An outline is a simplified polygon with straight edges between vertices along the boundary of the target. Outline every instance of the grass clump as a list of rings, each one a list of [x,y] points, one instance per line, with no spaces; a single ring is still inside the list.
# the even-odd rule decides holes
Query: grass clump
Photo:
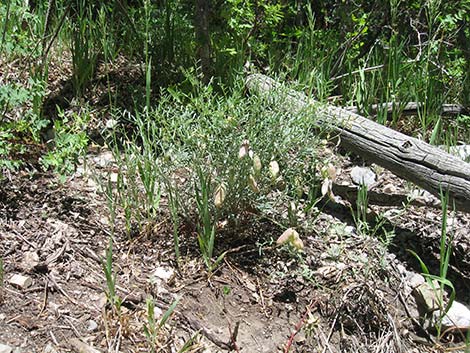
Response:
[[[300,114],[294,115],[272,109],[261,99],[255,97],[245,98],[241,87],[225,94],[215,93],[211,85],[205,86],[193,77],[188,77],[192,85],[192,92],[187,94],[178,93],[174,90],[163,91],[159,105],[147,112],[126,117],[134,128],[114,134],[125,136],[120,146],[115,138],[109,141],[119,165],[116,186],[116,202],[124,211],[127,223],[155,220],[160,196],[168,200],[174,227],[175,252],[179,257],[179,241],[178,228],[182,221],[190,225],[198,235],[198,244],[205,263],[210,273],[222,258],[216,250],[218,225],[222,220],[237,225],[248,215],[275,218],[287,227],[291,221],[286,215],[293,203],[299,211],[307,211],[304,195],[314,195],[309,188],[314,188],[317,180],[316,166],[320,163],[315,151],[320,139],[311,133],[312,117]],[[123,121],[123,116],[115,118]]]

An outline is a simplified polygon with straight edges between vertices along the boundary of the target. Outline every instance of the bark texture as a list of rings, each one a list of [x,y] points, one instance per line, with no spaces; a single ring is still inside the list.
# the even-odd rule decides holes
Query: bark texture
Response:
[[[280,83],[264,75],[256,74],[248,77],[246,81],[246,85],[250,93],[265,96],[273,103],[280,103],[279,108],[286,109],[293,113],[306,112],[313,115],[316,124],[327,125],[337,132],[343,147],[361,156],[365,159],[382,166],[397,175],[412,182],[439,197],[441,189],[449,191],[451,206],[454,201],[458,211],[470,212],[470,164],[420,140],[403,134],[344,109],[324,104],[308,99],[304,94],[290,90],[286,90]]]

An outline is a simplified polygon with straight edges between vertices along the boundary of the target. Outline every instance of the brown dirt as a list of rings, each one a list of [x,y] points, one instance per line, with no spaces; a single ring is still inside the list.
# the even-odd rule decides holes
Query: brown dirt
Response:
[[[173,254],[172,231],[163,197],[161,215],[130,239],[123,230],[122,217],[118,219],[117,230],[113,245],[113,264],[118,296],[124,300],[119,314],[107,303],[106,294],[108,290],[102,265],[110,236],[106,203],[92,179],[79,172],[63,184],[50,174],[36,171],[30,162],[31,171],[14,173],[0,183],[0,256],[4,261],[4,281],[0,288],[0,343],[19,348],[21,352],[83,352],[76,339],[101,352],[151,352],[143,328],[147,323],[146,297],[154,297],[157,317],[165,312],[176,299],[180,299],[170,319],[156,337],[158,352],[177,352],[190,340],[188,352],[439,352],[454,345],[447,340],[431,342],[418,323],[409,317],[417,311],[406,281],[406,271],[420,272],[417,262],[405,249],[413,249],[423,258],[434,274],[438,272],[440,228],[440,212],[432,200],[417,201],[399,216],[392,217],[410,191],[405,182],[385,171],[379,172],[379,180],[370,195],[374,213],[389,211],[388,227],[395,229],[396,236],[389,243],[378,234],[374,237],[359,235],[354,230],[349,208],[341,204],[326,203],[316,218],[307,220],[313,225],[300,234],[305,246],[303,254],[275,246],[275,240],[282,231],[275,223],[247,214],[239,225],[219,230],[216,254],[229,251],[216,272],[208,275],[199,255],[194,234],[182,226],[182,259],[178,267]],[[454,218],[454,253],[449,277],[456,287],[458,301],[469,302],[470,285],[469,216],[458,212]],[[45,108],[58,104],[65,109],[75,109],[80,103],[60,100],[71,95],[64,71],[51,68],[50,94]],[[338,183],[350,183],[348,169],[362,161],[341,158],[336,162],[342,169]],[[32,285],[21,290],[8,282],[15,273],[32,278]],[[108,96],[98,78],[93,90],[100,89],[93,102],[99,105],[101,96]],[[356,192],[338,190],[344,198],[351,200]],[[391,184],[397,189],[393,196],[382,191]],[[89,167],[93,168],[93,156],[89,156]],[[92,123],[99,131],[101,125]],[[126,91],[116,86],[117,92]]]
[[[178,268],[174,262],[171,227],[164,214],[136,238],[130,239],[123,235],[115,236],[113,256],[118,295],[124,300],[119,316],[106,302],[106,279],[101,265],[109,240],[106,204],[91,180],[78,175],[62,184],[49,174],[23,172],[3,181],[0,190],[0,252],[4,262],[4,281],[0,311],[0,342],[21,348],[21,352],[43,352],[52,347],[59,352],[78,351],[72,340],[77,338],[103,352],[149,352],[143,328],[147,322],[146,297],[155,297],[157,312],[165,311],[176,298],[181,298],[171,319],[159,333],[158,344],[161,352],[174,352],[193,336],[190,352],[284,352],[287,344],[292,352],[365,352],[379,349],[384,352],[439,351],[437,344],[425,345],[422,331],[408,317],[405,306],[414,306],[414,302],[406,292],[402,267],[413,270],[417,262],[406,253],[407,248],[416,249],[433,266],[438,249],[439,230],[438,211],[431,208],[413,207],[397,220],[397,235],[388,249],[377,238],[361,236],[344,228],[350,220],[349,211],[338,205],[327,206],[315,221],[315,228],[300,235],[306,244],[303,255],[273,246],[273,240],[282,232],[275,224],[249,215],[237,229],[222,229],[217,240],[217,253],[229,251],[218,270],[209,277],[196,250],[195,238],[188,231],[182,239],[183,258]],[[467,251],[469,222],[467,215],[457,214],[455,258],[451,275],[464,302],[469,286],[469,256]],[[16,288],[7,282],[14,273],[31,277],[33,284],[25,289]],[[39,256],[38,263],[28,260],[33,252]],[[157,274],[163,269],[170,273],[169,278]]]

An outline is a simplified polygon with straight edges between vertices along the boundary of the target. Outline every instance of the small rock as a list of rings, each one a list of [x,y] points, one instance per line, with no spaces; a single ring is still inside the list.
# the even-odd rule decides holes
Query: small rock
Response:
[[[440,309],[439,291],[441,290],[438,281],[434,280],[431,286],[428,282],[425,282],[413,289],[413,294],[418,305],[418,308],[420,312],[428,313],[433,312]]]
[[[410,277],[408,282],[410,287],[414,289],[415,288],[424,283],[425,283],[425,280],[423,276],[419,274],[415,273]]]
[[[396,266],[397,270],[401,273],[399,274],[404,274],[406,273],[406,269],[404,265],[400,264],[397,264]]]
[[[84,342],[76,338],[72,338],[69,342],[72,347],[79,353],[100,353],[100,351],[96,349]]]
[[[386,185],[383,188],[383,192],[387,194],[392,194],[396,193],[397,189],[396,188],[393,184],[390,183]]]
[[[91,332],[95,331],[98,327],[98,323],[97,325],[96,321],[92,320],[88,320],[87,331]]]
[[[32,285],[32,281],[31,277],[25,276],[19,274],[15,274],[10,278],[8,282],[12,285],[18,288],[23,289],[27,288]]]
[[[99,167],[104,168],[108,166],[114,162],[114,157],[112,152],[110,151],[106,151],[102,153],[93,158],[93,160],[96,164]]]
[[[48,343],[45,348],[44,347],[43,353],[58,353],[58,352],[54,347],[52,344]]]
[[[28,271],[30,271],[34,269],[39,263],[39,256],[37,252],[35,251],[28,251],[24,253],[22,262],[23,264],[23,268]]]
[[[358,185],[364,185],[368,187],[369,188],[371,187],[374,182],[375,184],[376,176],[375,174],[370,168],[366,167],[353,167],[350,173],[351,177],[351,178],[354,183]]]
[[[167,281],[174,275],[174,271],[172,268],[166,267],[161,266],[156,268],[152,275],[152,277],[157,278],[162,280]]]
[[[11,353],[13,350],[13,348],[9,346],[4,344],[0,344],[0,353]]]
[[[454,301],[448,311],[442,319],[442,325],[444,329],[453,328],[457,328],[464,331],[470,329],[470,308],[463,304],[456,301]]]

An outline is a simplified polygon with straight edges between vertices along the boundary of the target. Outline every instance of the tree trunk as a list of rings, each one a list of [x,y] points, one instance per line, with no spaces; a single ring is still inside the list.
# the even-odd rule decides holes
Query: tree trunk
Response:
[[[439,197],[441,189],[449,192],[451,206],[454,201],[458,211],[470,212],[470,164],[422,141],[398,132],[341,108],[322,104],[307,98],[304,94],[283,88],[281,84],[264,75],[257,74],[247,77],[246,86],[251,93],[271,98],[270,103],[283,102],[279,109],[286,109],[293,113],[309,113],[315,116],[315,123],[321,126],[332,127],[339,135],[341,146],[361,156],[365,159],[382,166],[399,176],[412,182]]]
[[[210,44],[209,21],[209,13],[210,7],[209,0],[195,0],[195,20],[194,18],[196,40],[197,46],[197,57],[200,63],[201,68],[203,76],[204,83],[208,83],[212,75],[212,71],[211,48]]]

